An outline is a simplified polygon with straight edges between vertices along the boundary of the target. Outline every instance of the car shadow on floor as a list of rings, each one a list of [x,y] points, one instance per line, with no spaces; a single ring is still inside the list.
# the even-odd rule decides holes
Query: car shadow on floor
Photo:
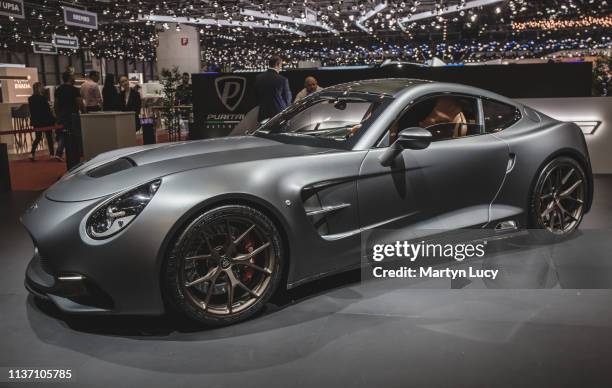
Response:
[[[67,314],[58,309],[52,302],[29,296],[28,301],[28,306],[51,318],[59,321],[71,329],[80,332],[103,335],[138,337],[145,337],[152,336],[157,337],[170,335],[172,333],[195,333],[217,329],[204,326],[174,313],[170,313],[159,316],[83,316]],[[252,317],[248,321],[258,320],[262,322],[265,317],[279,313],[286,308],[322,294],[358,283],[361,279],[360,270],[353,270],[307,283],[292,289],[276,293],[261,312]],[[282,327],[290,324],[286,318],[289,314],[283,314]],[[270,322],[275,320],[266,320]]]
[[[277,292],[262,311],[243,323],[224,328],[209,328],[175,314],[168,314],[160,316],[84,316],[64,314],[53,303],[29,297],[28,302],[29,314],[33,320],[53,319],[75,331],[93,334],[142,338],[152,337],[185,340],[196,338],[220,338],[287,327],[331,315],[349,307],[353,303],[378,296],[402,288],[451,288],[530,289],[553,288],[584,289],[612,289],[612,267],[605,253],[612,249],[606,239],[607,230],[600,231],[578,231],[570,238],[551,244],[533,236],[521,236],[489,243],[488,256],[483,259],[460,262],[444,260],[433,260],[426,263],[430,266],[459,268],[470,266],[485,269],[497,269],[502,273],[496,281],[489,280],[475,283],[469,280],[432,285],[432,279],[403,279],[399,282],[381,281],[363,276],[369,272],[367,267],[338,274],[307,283],[287,291]],[[584,246],[595,248],[584,258]],[[415,262],[407,265],[418,267],[420,263]],[[316,297],[316,304],[306,302]],[[284,310],[291,308],[290,314]]]

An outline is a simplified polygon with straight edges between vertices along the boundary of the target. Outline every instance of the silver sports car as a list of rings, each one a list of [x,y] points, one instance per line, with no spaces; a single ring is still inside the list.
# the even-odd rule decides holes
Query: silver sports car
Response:
[[[575,124],[560,122],[495,93],[467,86],[410,79],[381,79],[340,84],[313,94],[264,123],[250,135],[121,149],[105,153],[68,172],[61,180],[45,191],[21,218],[37,247],[26,273],[26,286],[33,295],[51,300],[63,311],[74,313],[125,314],[161,314],[171,309],[206,324],[223,325],[241,321],[258,312],[275,291],[292,287],[323,276],[358,267],[361,263],[361,235],[366,230],[427,230],[476,228],[492,234],[524,228],[542,228],[551,234],[565,236],[575,231],[591,204],[593,189],[591,168],[583,133]]]

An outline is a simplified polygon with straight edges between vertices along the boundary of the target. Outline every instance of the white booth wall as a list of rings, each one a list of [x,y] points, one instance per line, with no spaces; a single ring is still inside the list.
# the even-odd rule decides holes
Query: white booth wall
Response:
[[[181,30],[177,31],[172,29],[158,33],[157,62],[157,71],[159,75],[162,69],[171,69],[177,65],[180,72],[196,73],[200,72],[200,42],[198,29],[192,26],[181,26]]]
[[[560,120],[580,123],[591,122],[599,123],[597,129],[591,134],[585,134],[593,171],[596,174],[612,174],[612,97],[576,97],[572,98],[554,98],[520,99],[518,101],[539,111],[553,118]]]

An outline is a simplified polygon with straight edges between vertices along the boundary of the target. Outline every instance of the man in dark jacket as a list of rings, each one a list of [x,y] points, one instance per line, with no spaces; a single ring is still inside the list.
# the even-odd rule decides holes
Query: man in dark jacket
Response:
[[[135,119],[136,131],[140,130],[140,115],[142,103],[141,98],[139,91],[134,88],[130,87],[128,78],[126,76],[122,76],[119,80],[120,88],[121,90],[119,98],[119,106],[120,110],[126,112],[130,111],[135,112]]]
[[[79,89],[74,86],[74,74],[66,70],[62,75],[63,84],[55,89],[55,110],[58,123],[64,127],[56,132],[58,143],[55,158],[60,161],[62,160],[64,149],[66,145],[66,135],[69,134],[75,139],[72,144],[76,144],[77,149],[80,153],[81,147],[80,132],[80,128],[73,128],[73,116],[85,111],[84,104]]]
[[[35,82],[33,85],[33,94],[28,99],[30,114],[30,123],[33,128],[41,128],[55,125],[55,119],[52,113],[47,96],[45,94],[45,88],[41,82]],[[43,132],[39,132],[35,132],[35,139],[32,143],[30,160],[35,161],[36,151],[40,142],[42,141]],[[55,156],[54,150],[53,133],[51,130],[43,131],[47,141],[48,148],[51,158]]]
[[[261,74],[256,77],[256,94],[259,107],[258,121],[260,122],[264,120],[272,117],[286,108],[291,104],[292,97],[287,78],[278,74],[282,69],[282,59],[276,55],[271,57],[268,63],[269,67],[267,71]]]

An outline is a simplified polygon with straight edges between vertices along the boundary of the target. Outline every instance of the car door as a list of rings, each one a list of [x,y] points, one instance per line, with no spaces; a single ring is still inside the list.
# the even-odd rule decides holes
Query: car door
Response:
[[[507,144],[491,134],[487,134],[482,130],[481,105],[477,98],[466,96],[456,96],[462,100],[465,125],[461,127],[463,133],[453,135],[452,125],[447,122],[452,131],[445,131],[444,124],[427,125],[428,111],[439,104],[434,102],[440,96],[431,96],[409,108],[390,128],[387,137],[393,137],[394,126],[398,129],[405,129],[402,125],[424,127],[433,133],[433,141],[425,150],[404,150],[391,166],[383,166],[378,159],[386,150],[385,146],[374,148],[369,151],[361,165],[357,187],[361,230],[385,230],[392,241],[487,224],[489,218],[489,208],[503,182],[509,158]]]

